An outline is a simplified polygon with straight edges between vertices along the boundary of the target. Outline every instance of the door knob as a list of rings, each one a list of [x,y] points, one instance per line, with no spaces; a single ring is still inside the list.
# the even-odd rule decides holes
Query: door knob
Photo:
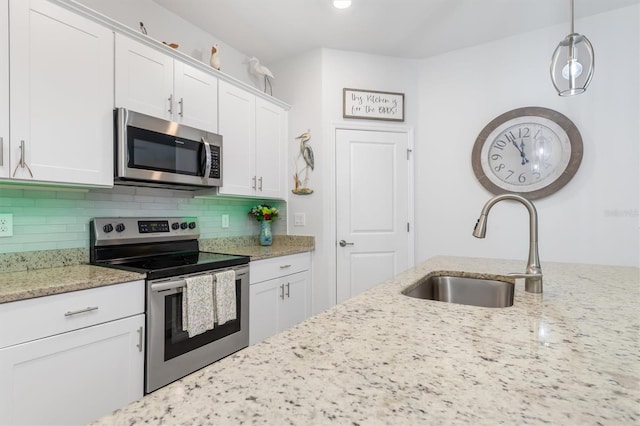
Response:
[[[355,244],[353,243],[349,243],[344,240],[340,240],[339,243],[340,246],[343,247],[348,246],[352,246]]]

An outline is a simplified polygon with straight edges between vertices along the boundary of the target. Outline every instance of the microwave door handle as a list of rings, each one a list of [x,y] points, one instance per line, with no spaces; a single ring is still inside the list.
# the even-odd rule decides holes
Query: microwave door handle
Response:
[[[210,171],[211,171],[212,163],[211,149],[209,144],[205,139],[203,136],[201,139],[205,149],[205,154],[206,158],[205,167],[203,178],[205,181],[209,179]]]

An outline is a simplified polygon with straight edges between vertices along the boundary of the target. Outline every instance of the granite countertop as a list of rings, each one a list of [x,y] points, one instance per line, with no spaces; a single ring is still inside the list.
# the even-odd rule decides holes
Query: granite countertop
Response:
[[[144,275],[138,273],[89,265],[74,265],[60,267],[23,271],[0,273],[0,303],[4,303],[79,290],[87,289],[142,279],[144,279]]]
[[[232,237],[200,240],[200,249],[203,251],[222,252],[230,254],[249,256],[253,261],[286,255],[308,252],[314,250],[315,244],[315,239],[311,236],[274,235],[272,246],[260,246],[257,237]]]
[[[141,279],[145,278],[143,274],[103,267],[88,265],[88,249],[67,249],[17,253],[0,254],[0,270],[7,272],[0,273],[0,303],[4,303],[96,287]],[[273,257],[310,251],[314,250],[314,237],[306,236],[275,235],[273,246],[264,247],[259,245],[256,237],[237,237],[206,239],[200,241],[200,250],[250,256],[252,261]]]
[[[514,306],[506,308],[486,308],[410,298],[399,292],[427,274],[437,271],[464,271],[483,274],[503,274],[524,269],[524,262],[450,257],[437,257],[260,343],[221,360],[96,421],[101,425],[164,424],[351,424],[633,424],[640,420],[640,314],[640,268],[544,263],[544,294],[525,293],[522,279],[516,283]]]

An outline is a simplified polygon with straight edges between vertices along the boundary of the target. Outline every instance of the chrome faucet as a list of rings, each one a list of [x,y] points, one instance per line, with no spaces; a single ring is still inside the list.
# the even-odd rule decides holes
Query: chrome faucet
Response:
[[[477,238],[485,238],[486,232],[487,217],[491,208],[497,203],[503,200],[513,200],[522,203],[528,210],[530,219],[529,223],[530,239],[528,261],[527,267],[525,273],[510,273],[509,276],[516,278],[525,278],[525,291],[535,293],[543,293],[542,273],[538,251],[538,227],[537,212],[533,203],[521,195],[508,193],[495,196],[484,205],[473,232],[473,236]]]

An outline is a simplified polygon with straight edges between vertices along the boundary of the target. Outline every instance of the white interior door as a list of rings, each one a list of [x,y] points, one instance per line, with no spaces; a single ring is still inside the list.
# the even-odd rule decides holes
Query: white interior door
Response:
[[[408,133],[402,132],[336,129],[336,186],[337,302],[343,301],[392,277],[410,266],[409,195]]]

